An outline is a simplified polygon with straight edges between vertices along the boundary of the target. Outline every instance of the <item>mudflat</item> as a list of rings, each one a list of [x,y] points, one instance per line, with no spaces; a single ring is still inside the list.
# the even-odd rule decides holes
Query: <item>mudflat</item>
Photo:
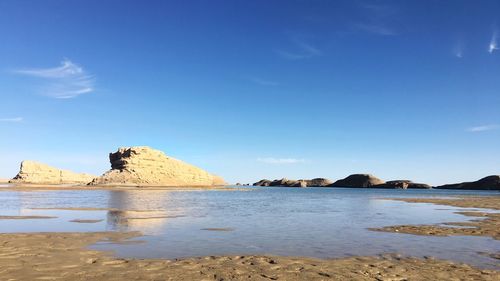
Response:
[[[322,259],[302,257],[264,256],[212,256],[170,260],[154,259],[129,259],[117,258],[108,252],[89,250],[87,246],[102,241],[110,241],[116,243],[126,242],[130,238],[142,235],[138,232],[110,232],[56,233],[30,233],[0,234],[0,280],[500,280],[500,271],[475,267],[465,264],[430,258],[403,257],[397,254],[390,254],[368,257],[356,257],[332,259]],[[427,235],[483,235],[498,238],[498,216],[494,213],[472,211],[463,213],[487,218],[481,220],[464,223],[468,228],[436,226],[394,226],[382,230]],[[414,203],[430,203],[460,207],[500,209],[500,196],[488,197],[464,197],[453,199],[421,198],[415,199],[394,199]],[[496,253],[483,253],[495,258]]]
[[[450,222],[439,225],[402,225],[390,226],[379,228],[374,228],[370,230],[405,233],[420,235],[433,235],[438,236],[459,235],[488,236],[500,241],[500,213],[494,212],[474,211],[461,211],[455,213],[478,218],[467,222]],[[432,198],[390,199],[413,203],[428,203],[466,208],[483,208],[496,210],[500,210],[500,196],[490,196],[486,197],[464,197],[448,199]]]
[[[337,259],[321,259],[294,257],[256,256],[238,256],[204,257],[175,260],[133,259],[114,258],[108,253],[85,249],[87,245],[101,241],[119,241],[139,235],[137,232],[122,233],[116,232],[98,232],[96,233],[43,233],[21,234],[0,234],[0,280],[177,280],[500,280],[500,271],[475,268],[465,264],[459,264],[431,258],[412,258],[395,255],[385,255],[377,257],[357,257]]]

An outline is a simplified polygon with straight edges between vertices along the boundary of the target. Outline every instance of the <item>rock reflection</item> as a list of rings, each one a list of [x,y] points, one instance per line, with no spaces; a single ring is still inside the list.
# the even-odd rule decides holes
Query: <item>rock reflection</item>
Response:
[[[117,231],[139,231],[145,234],[157,234],[161,233],[161,229],[167,224],[170,219],[185,216],[177,210],[169,210],[168,205],[170,194],[169,192],[155,190],[147,191],[135,191],[126,190],[122,191],[111,191],[108,205],[110,209],[107,214],[107,222],[109,229]]]

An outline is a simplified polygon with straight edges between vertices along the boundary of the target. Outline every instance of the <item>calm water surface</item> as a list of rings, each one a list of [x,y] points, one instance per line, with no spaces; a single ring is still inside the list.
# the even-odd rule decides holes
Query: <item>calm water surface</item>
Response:
[[[366,228],[403,224],[434,224],[472,219],[453,212],[465,209],[456,207],[389,201],[382,198],[403,197],[424,197],[435,196],[444,197],[463,194],[500,195],[498,192],[475,192],[432,190],[380,190],[329,188],[249,188],[232,191],[210,190],[202,191],[134,190],[112,191],[107,190],[43,191],[0,191],[0,215],[42,215],[58,217],[51,219],[25,220],[0,220],[0,232],[123,231],[140,231],[146,235],[133,239],[139,243],[121,244],[99,243],[91,248],[115,251],[116,255],[123,257],[148,258],[174,258],[213,255],[246,254],[267,254],[297,256],[308,256],[325,258],[358,255],[372,255],[395,252],[415,256],[431,256],[465,262],[486,267],[498,267],[498,261],[482,255],[477,252],[500,252],[500,242],[490,238],[465,236],[443,237],[420,236],[396,233],[373,232]],[[101,222],[89,224],[69,222],[75,219],[101,219]],[[98,208],[101,210],[61,210],[61,208]],[[227,231],[211,231],[206,228],[219,228]]]

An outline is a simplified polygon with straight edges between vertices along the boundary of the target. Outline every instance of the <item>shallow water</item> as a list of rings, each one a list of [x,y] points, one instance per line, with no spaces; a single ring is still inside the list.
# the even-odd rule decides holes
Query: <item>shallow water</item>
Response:
[[[327,188],[277,188],[238,189],[234,191],[212,190],[182,191],[154,190],[86,190],[28,191],[0,191],[0,215],[30,215],[57,216],[52,219],[14,220],[0,220],[0,232],[123,231],[140,231],[146,235],[133,240],[144,242],[124,244],[99,243],[91,248],[113,251],[120,257],[155,258],[172,258],[213,255],[248,254],[266,254],[328,258],[358,255],[372,255],[395,252],[415,256],[431,256],[465,262],[486,267],[498,266],[498,261],[482,255],[477,252],[500,252],[500,241],[485,237],[456,236],[448,237],[436,237],[371,231],[366,228],[403,224],[436,224],[445,222],[464,221],[472,218],[453,213],[464,208],[383,200],[383,198],[406,197],[450,196],[463,194],[500,195],[498,192],[471,192],[444,190],[382,190]],[[75,219],[104,220],[96,223],[81,223],[69,222]],[[61,210],[61,208],[96,208],[102,210]]]

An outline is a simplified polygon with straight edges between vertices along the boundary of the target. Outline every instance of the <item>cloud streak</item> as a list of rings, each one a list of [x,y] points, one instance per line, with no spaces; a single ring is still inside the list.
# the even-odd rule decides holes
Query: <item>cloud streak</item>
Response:
[[[0,122],[9,122],[16,123],[21,122],[23,121],[23,117],[15,117],[11,118],[0,118]]]
[[[361,23],[357,23],[359,24],[355,24],[355,27],[360,30],[371,33],[379,35],[388,36],[392,36],[397,34],[392,30],[381,24],[377,24],[371,23],[372,24]]]
[[[256,84],[263,86],[276,86],[280,84],[278,82],[265,79],[258,77],[248,77],[248,79]]]
[[[67,59],[62,61],[60,66],[51,68],[35,68],[15,70],[14,73],[41,79],[42,84],[41,87],[41,94],[55,98],[64,99],[74,98],[84,94],[90,93],[94,91],[94,77],[86,72],[83,68]]]
[[[286,59],[293,60],[297,60],[310,58],[323,55],[322,51],[316,47],[302,40],[297,39],[293,39],[295,40],[292,40],[294,45],[294,49],[293,51],[287,50],[275,50],[276,53]]]
[[[305,159],[287,158],[278,158],[270,157],[266,157],[264,158],[258,158],[257,161],[262,163],[271,164],[279,164],[277,165],[284,164],[293,164],[304,163],[305,161]]]
[[[488,51],[491,55],[494,51],[499,50],[498,43],[498,31],[495,30],[492,35],[492,38],[491,38],[488,50]]]
[[[472,132],[479,132],[495,130],[500,129],[500,125],[496,124],[490,124],[488,125],[484,125],[472,127],[469,128],[465,131]]]
[[[363,14],[363,19],[353,25],[354,28],[362,31],[378,35],[385,36],[390,36],[397,35],[397,33],[386,25],[387,20],[393,18],[397,11],[393,6],[379,4],[367,3],[362,2],[358,4]]]
[[[461,40],[454,45],[454,46],[452,51],[454,56],[458,58],[463,58],[464,54],[464,44]]]

